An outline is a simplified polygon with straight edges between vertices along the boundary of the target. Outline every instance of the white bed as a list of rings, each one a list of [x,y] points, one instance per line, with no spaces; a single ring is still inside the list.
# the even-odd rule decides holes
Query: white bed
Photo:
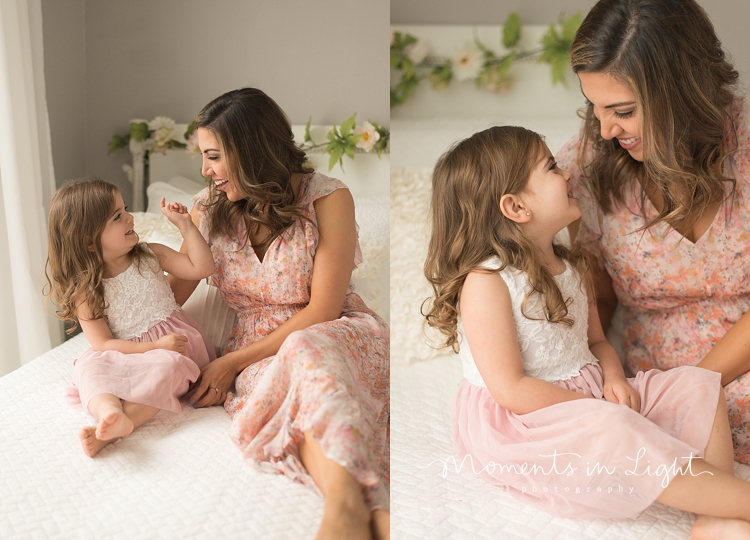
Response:
[[[602,520],[590,521],[557,518],[523,504],[465,468],[457,471],[450,431],[450,413],[453,397],[462,377],[460,360],[453,354],[431,348],[428,344],[436,336],[422,326],[421,303],[432,293],[422,273],[428,237],[427,212],[431,188],[431,167],[442,152],[453,142],[494,124],[522,125],[545,135],[553,154],[578,128],[578,119],[544,119],[508,117],[480,120],[392,120],[391,223],[391,311],[392,323],[391,346],[391,393],[392,537],[399,540],[416,539],[581,539],[686,540],[695,516],[657,504],[652,505],[637,518],[623,521]],[[621,328],[616,327],[607,337],[621,348]],[[750,480],[750,467],[736,464],[737,476]]]
[[[72,538],[241,538],[296,539],[313,538],[322,516],[322,499],[316,492],[282,476],[256,472],[226,434],[230,421],[223,408],[196,409],[189,407],[179,414],[162,412],[130,436],[104,448],[93,460],[83,454],[77,436],[79,428],[95,420],[67,405],[63,390],[72,383],[72,361],[89,346],[83,335],[79,335],[0,379],[0,539]],[[389,319],[388,286],[389,247],[388,180],[389,156],[357,155],[354,162],[345,162],[346,174],[338,168],[329,174],[348,182],[354,196],[365,263],[353,275],[355,287],[368,304],[385,318]],[[220,301],[215,289],[202,283],[184,307],[203,325],[218,348],[225,338],[234,315]],[[159,213],[137,212],[136,227],[143,241],[157,241],[179,247],[179,233]],[[171,160],[185,158],[179,153],[158,157],[149,192],[157,197],[173,188],[188,188],[183,172],[173,175]],[[188,181],[201,182],[198,159],[188,166]],[[184,196],[188,201],[192,193],[174,191],[171,200]],[[322,156],[312,156],[313,161],[322,162]]]

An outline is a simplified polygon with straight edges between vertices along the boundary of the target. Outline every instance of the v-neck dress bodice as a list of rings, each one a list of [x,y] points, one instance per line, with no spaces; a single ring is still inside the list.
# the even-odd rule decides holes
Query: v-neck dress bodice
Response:
[[[711,224],[701,237],[692,243],[664,221],[642,232],[643,226],[657,213],[647,198],[644,213],[640,209],[640,185],[634,178],[626,190],[626,204],[616,204],[611,213],[605,214],[590,195],[581,178],[578,136],[567,143],[557,154],[558,165],[572,174],[571,184],[583,213],[577,240],[592,253],[611,277],[618,300],[624,307],[625,363],[631,373],[654,368],[665,369],[698,363],[718,341],[750,308],[750,111],[746,102],[737,100],[733,114],[736,128],[737,150],[726,160],[724,173],[736,181],[734,192],[718,210]],[[745,374],[725,387],[734,437],[736,459],[750,464],[750,376]],[[733,134],[727,129],[727,145],[734,145]],[[727,183],[726,190],[729,195],[731,185]]]

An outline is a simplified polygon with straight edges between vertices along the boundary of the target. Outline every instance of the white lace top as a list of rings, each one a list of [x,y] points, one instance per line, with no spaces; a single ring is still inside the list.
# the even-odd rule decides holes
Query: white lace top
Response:
[[[141,335],[156,324],[166,320],[179,307],[175,300],[165,274],[156,260],[143,260],[140,266],[140,272],[134,261],[127,270],[112,278],[104,279],[104,297],[107,308],[103,311],[108,317],[108,325],[114,338],[128,340]]]
[[[544,320],[532,320],[521,314],[521,303],[530,289],[526,274],[512,267],[507,267],[499,272],[509,288],[517,337],[525,372],[527,375],[550,382],[569,379],[577,374],[584,365],[598,362],[588,348],[588,314],[587,295],[581,287],[578,273],[566,262],[566,272],[554,277],[564,297],[573,299],[568,305],[569,315],[575,320],[572,327],[558,323],[551,323],[543,318],[539,295],[531,296],[525,310],[530,316],[540,316]],[[462,361],[464,377],[473,384],[486,387],[473,359],[460,317],[458,327],[460,348],[459,355]],[[482,264],[485,268],[498,269],[501,265],[499,258],[494,257]]]

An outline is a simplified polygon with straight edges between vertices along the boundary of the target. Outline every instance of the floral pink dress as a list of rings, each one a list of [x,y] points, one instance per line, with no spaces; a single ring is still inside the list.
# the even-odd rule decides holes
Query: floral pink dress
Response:
[[[302,483],[315,486],[299,459],[297,445],[305,431],[311,431],[328,457],[346,468],[365,489],[365,499],[370,508],[389,509],[389,329],[386,323],[363,303],[350,284],[340,319],[314,325],[289,335],[275,355],[247,367],[235,380],[235,391],[230,393],[224,405],[233,420],[230,435],[246,455],[260,470],[285,474]],[[208,236],[206,215],[201,218],[201,232],[209,242],[216,264],[216,272],[210,279],[221,291],[222,299],[238,313],[225,352],[241,349],[266,336],[309,303],[314,260],[318,239],[314,201],[346,186],[341,182],[318,173],[304,176],[300,186],[299,207],[309,220],[298,221],[271,243],[261,263],[251,245],[220,235]],[[199,211],[206,212],[200,205],[209,195],[205,189],[196,198]],[[355,266],[363,261],[357,244]]]
[[[745,102],[738,100],[733,114],[737,130],[738,150],[726,161],[725,174],[737,181],[734,196],[718,211],[710,228],[694,244],[663,222],[643,233],[637,231],[646,223],[639,210],[640,197],[634,193],[627,198],[625,205],[617,205],[611,214],[604,214],[589,195],[581,180],[578,135],[558,151],[557,160],[560,168],[573,174],[571,182],[582,211],[582,218],[577,240],[593,253],[612,278],[616,296],[624,308],[625,364],[631,373],[657,368],[662,370],[680,366],[697,364],[750,308],[750,125],[750,112]],[[750,374],[746,373],[725,386],[736,461],[750,465]],[[651,219],[657,213],[646,199],[646,218]],[[727,145],[734,136],[727,130]]]

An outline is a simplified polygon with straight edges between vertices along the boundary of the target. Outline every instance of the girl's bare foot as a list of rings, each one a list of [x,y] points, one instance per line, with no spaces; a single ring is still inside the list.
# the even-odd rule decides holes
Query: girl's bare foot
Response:
[[[315,540],[372,540],[372,535],[370,529],[370,514],[364,502],[360,486],[352,480],[351,484],[346,487],[343,491],[326,497],[322,521]]]
[[[384,510],[377,509],[372,512],[371,519],[371,525],[372,535],[375,540],[389,540],[390,536],[390,513]]]
[[[101,440],[96,437],[96,426],[89,426],[82,428],[79,432],[79,438],[86,456],[93,457],[106,445],[112,441],[105,441]]]
[[[134,427],[133,423],[122,410],[115,409],[107,413],[100,418],[100,422],[96,428],[96,438],[103,441],[108,441],[129,435],[133,431]]]
[[[698,516],[691,532],[691,536],[692,540],[746,540],[750,539],[750,522],[740,519],[717,518],[708,516]]]

